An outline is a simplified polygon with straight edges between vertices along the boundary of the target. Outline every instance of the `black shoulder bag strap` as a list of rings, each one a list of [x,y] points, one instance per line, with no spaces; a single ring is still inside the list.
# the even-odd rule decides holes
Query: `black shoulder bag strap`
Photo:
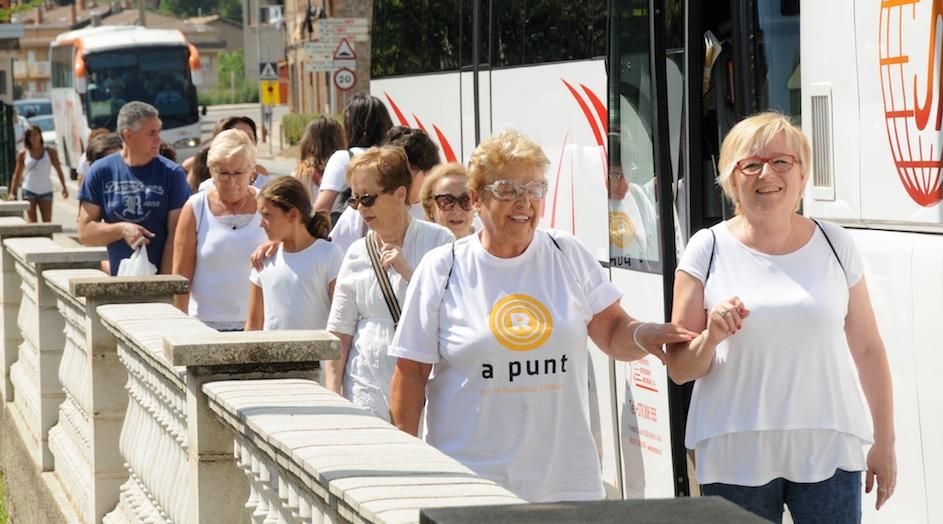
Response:
[[[712,228],[709,228],[712,238],[712,243],[711,250],[708,267],[704,277],[704,286],[706,289],[706,283],[709,278],[713,263],[714,259],[714,255],[716,246],[716,235]]]
[[[365,239],[366,247],[369,258],[390,313],[395,327],[398,323],[401,312],[399,303],[396,297],[387,273],[382,267],[376,244],[376,237],[375,233],[371,231]]]
[[[832,242],[825,231],[821,224],[818,220],[812,219],[813,221],[822,233],[824,237],[840,266],[842,270],[846,275],[847,279],[847,272],[842,261],[837,252]]]

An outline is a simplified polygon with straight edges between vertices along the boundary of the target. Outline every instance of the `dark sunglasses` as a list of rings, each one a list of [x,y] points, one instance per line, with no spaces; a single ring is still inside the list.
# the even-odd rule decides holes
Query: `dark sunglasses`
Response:
[[[434,195],[432,198],[434,199],[437,206],[441,211],[450,211],[457,202],[461,210],[468,211],[471,209],[471,202],[469,193],[464,193],[458,197],[451,194],[444,193],[442,194]]]
[[[366,208],[373,207],[381,194],[388,193],[389,191],[385,190],[380,193],[374,194],[365,194],[354,197],[353,195],[348,201],[349,206],[356,210],[361,204]]]

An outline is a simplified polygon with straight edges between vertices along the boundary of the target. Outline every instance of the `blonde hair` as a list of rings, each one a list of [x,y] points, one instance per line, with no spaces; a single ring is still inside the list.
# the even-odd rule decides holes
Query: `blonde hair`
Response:
[[[783,134],[788,145],[797,153],[801,175],[804,179],[809,172],[811,160],[811,149],[808,140],[801,130],[791,122],[787,116],[778,112],[763,112],[744,119],[735,125],[727,134],[721,147],[718,165],[719,171],[716,181],[730,202],[737,204],[732,178],[737,162],[743,158],[755,155],[777,136]]]
[[[236,129],[231,129],[220,132],[212,141],[207,156],[207,166],[210,172],[216,172],[220,163],[232,161],[235,158],[243,159],[254,167],[256,163],[256,148],[250,137],[245,133]]]
[[[420,189],[419,198],[424,210],[426,216],[430,221],[434,221],[433,217],[434,205],[434,186],[441,180],[450,176],[459,176],[464,177],[467,181],[468,175],[466,169],[461,163],[453,162],[454,163],[441,164],[433,168],[430,173],[426,176]]]
[[[469,161],[468,171],[469,181],[468,186],[470,190],[480,191],[482,187],[491,181],[490,177],[494,176],[497,172],[511,165],[516,167],[535,168],[543,172],[549,165],[549,161],[539,145],[518,131],[511,129],[505,129],[494,135],[483,140],[473,152]]]

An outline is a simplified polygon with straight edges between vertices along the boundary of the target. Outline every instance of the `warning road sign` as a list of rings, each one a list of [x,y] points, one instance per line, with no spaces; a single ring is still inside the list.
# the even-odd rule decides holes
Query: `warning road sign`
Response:
[[[278,80],[277,66],[275,62],[260,62],[259,65],[260,74],[259,75],[260,80]]]
[[[345,38],[341,39],[334,52],[333,58],[336,60],[352,60],[356,59],[356,54],[352,46],[349,41]]]

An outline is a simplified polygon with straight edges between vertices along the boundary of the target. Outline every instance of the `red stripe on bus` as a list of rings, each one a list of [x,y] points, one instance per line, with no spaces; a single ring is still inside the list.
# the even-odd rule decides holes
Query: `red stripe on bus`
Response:
[[[880,62],[881,65],[904,64],[909,62],[909,55],[901,55],[899,56],[894,56],[881,59]]]
[[[388,93],[384,91],[384,95],[390,104],[395,114],[401,125],[409,127],[409,124],[405,117]]]
[[[423,130],[421,131],[426,131],[426,130],[424,126],[420,119],[414,114],[412,114],[412,115],[416,122],[419,129]]]
[[[567,81],[561,78],[561,80],[574,97],[585,116],[592,129],[597,145],[603,145],[602,137],[598,126],[588,106],[581,96]]]
[[[886,113],[886,118],[908,118],[913,116],[913,110],[903,110],[901,111],[890,111]]]
[[[606,107],[591,89],[581,83],[580,86],[584,91],[592,104],[597,113],[601,125],[604,132],[608,133],[608,115]]]
[[[447,138],[441,130],[433,123],[433,128],[443,150],[446,162],[458,162],[457,158]]]

